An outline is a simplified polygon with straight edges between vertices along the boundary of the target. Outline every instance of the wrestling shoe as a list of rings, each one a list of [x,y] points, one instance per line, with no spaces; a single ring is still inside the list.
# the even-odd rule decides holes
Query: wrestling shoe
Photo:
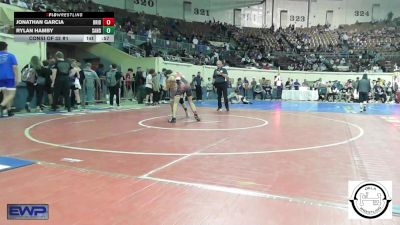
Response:
[[[200,122],[201,120],[199,116],[197,115],[199,114],[194,114],[194,118],[195,118],[197,122]]]
[[[31,111],[29,105],[29,103],[27,103],[26,102],[25,107],[26,112],[30,113]]]
[[[8,109],[8,117],[11,117],[15,115],[15,114],[11,108],[9,111]]]

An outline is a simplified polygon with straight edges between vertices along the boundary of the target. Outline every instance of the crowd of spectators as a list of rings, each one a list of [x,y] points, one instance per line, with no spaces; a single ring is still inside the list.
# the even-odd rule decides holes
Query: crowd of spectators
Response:
[[[123,44],[123,49],[134,56],[159,56],[168,61],[187,62],[199,65],[214,65],[219,59],[229,66],[267,69],[280,67],[285,70],[318,71],[352,71],[356,72],[371,71],[392,71],[394,63],[400,63],[398,53],[400,49],[400,27],[393,23],[371,23],[348,25],[333,29],[328,26],[317,26],[309,28],[295,28],[293,24],[285,28],[278,27],[264,28],[239,28],[235,26],[213,20],[202,22],[189,22],[182,20],[141,13],[134,13],[123,10],[100,5],[88,0],[2,0],[7,3],[38,11],[79,11],[83,8],[89,11],[114,11],[117,19],[116,30],[122,33],[120,40]],[[137,42],[131,41],[141,39],[142,41]]]
[[[397,53],[400,49],[400,27],[388,25],[376,28],[372,23],[369,31],[357,31],[357,24],[345,29],[341,28],[333,30],[326,26],[318,26],[310,28],[296,28],[291,25],[285,29],[272,27],[268,29],[262,28],[239,28],[222,23],[210,21],[204,23],[194,22],[187,22],[179,20],[141,14],[134,14],[133,19],[125,18],[122,23],[121,30],[127,33],[126,41],[140,37],[148,38],[152,44],[151,51],[147,51],[146,55],[160,56],[169,61],[186,62],[202,65],[213,65],[219,59],[224,61],[231,66],[261,68],[266,69],[277,67],[290,70],[319,71],[381,71],[385,72],[391,70],[399,57]],[[387,65],[385,56],[397,56]],[[159,39],[166,40],[168,44],[159,45]],[[151,18],[152,23],[146,23],[147,16]],[[213,36],[206,36],[206,34],[213,34]]]
[[[275,99],[280,100],[282,97],[282,90],[314,90],[318,91],[318,101],[335,102],[358,102],[359,96],[357,91],[357,85],[359,81],[358,76],[356,80],[349,79],[344,83],[337,80],[333,80],[325,81],[321,78],[315,81],[311,81],[294,79],[289,78],[285,81],[281,80],[280,76],[275,76],[273,79],[264,77],[258,80],[255,78],[249,79],[245,77],[235,80],[231,79],[229,83],[229,91],[231,96],[239,95],[247,99],[271,100]],[[399,96],[396,96],[396,92],[398,92],[400,87],[400,77],[397,77],[392,80],[386,80],[379,78],[375,80],[370,80],[372,89],[369,95],[369,102],[390,103],[400,102]],[[207,98],[213,95],[208,92],[215,92],[212,88],[212,81],[208,79],[208,82],[203,83],[203,89],[207,90]],[[194,78],[192,83],[195,82]]]

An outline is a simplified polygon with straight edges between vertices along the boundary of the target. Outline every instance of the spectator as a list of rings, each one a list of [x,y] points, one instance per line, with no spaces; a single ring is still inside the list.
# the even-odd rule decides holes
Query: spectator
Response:
[[[22,8],[29,9],[28,5],[24,2],[20,0],[12,0],[11,4]]]
[[[243,83],[243,91],[244,89],[243,96],[246,97],[247,97],[248,93],[248,91],[250,88],[250,84],[247,78],[245,77],[244,76]]]
[[[53,80],[52,76],[52,72],[49,66],[49,62],[50,61],[46,60],[42,62],[41,72],[38,72],[38,77],[44,76],[45,80],[44,90],[47,94],[48,100],[48,104],[50,107],[53,103],[53,91],[52,84]],[[43,102],[41,101],[44,100],[39,97],[37,104],[41,109],[45,108],[45,105],[41,103]]]
[[[192,42],[194,45],[198,45],[199,41],[195,35],[192,41]]]
[[[255,88],[256,87],[257,83],[256,79],[253,77],[251,83],[250,81],[250,86],[253,93]]]
[[[154,74],[152,76],[153,95],[153,104],[155,105],[159,104],[160,98],[160,87],[161,89],[160,80],[160,73],[155,73],[154,71]]]
[[[58,51],[55,55],[56,61],[54,66],[52,70],[52,76],[54,79],[53,84],[52,82],[52,87],[54,87],[54,95],[52,109],[54,111],[56,111],[60,95],[62,94],[64,101],[64,105],[68,111],[69,112],[71,112],[70,93],[70,77],[69,79],[70,72],[72,68],[70,63],[65,60],[64,59],[64,55],[62,52]]]
[[[375,101],[382,101],[380,102],[385,103],[387,99],[387,97],[384,89],[381,83],[382,82],[377,82],[375,86],[374,85],[374,89]]]
[[[97,74],[97,73],[90,68],[92,67],[91,63],[86,63],[84,68],[83,71],[85,78],[84,84],[83,87],[85,91],[85,96],[86,98],[84,102],[85,102],[89,105],[94,104],[95,102],[95,81],[99,87],[100,85],[100,79]]]
[[[98,67],[95,72],[96,72],[96,73],[99,77],[100,78],[105,77],[105,71],[104,66],[103,64],[99,64]]]
[[[206,95],[207,99],[209,99],[211,94],[215,91],[214,90],[213,82],[210,77],[209,77],[206,84],[206,89],[207,91]]]
[[[30,107],[30,106],[36,91],[36,98],[37,102],[39,101],[39,97],[42,98],[43,96],[43,87],[45,83],[45,81],[41,75],[40,82],[40,89],[38,86],[38,74],[40,71],[42,66],[41,65],[40,60],[38,56],[33,56],[30,61],[30,63],[25,66],[22,70],[22,74],[27,74],[28,78],[28,79],[25,80],[26,87],[28,92],[28,94],[25,105],[25,109],[27,112],[31,112]],[[40,102],[41,104],[41,99]]]
[[[0,105],[0,119],[4,114],[4,110],[6,110],[9,117],[13,116],[14,114],[11,108],[13,103],[16,91],[16,85],[18,81],[19,74],[18,73],[18,66],[17,61],[15,55],[7,51],[7,43],[0,41],[0,71],[2,71],[0,74],[0,90],[3,94],[3,98]]]
[[[120,87],[122,75],[121,72],[118,71],[116,63],[111,65],[111,70],[106,73],[106,82],[109,89],[109,97],[110,105],[113,106],[114,104],[114,95],[116,98],[116,103],[118,108],[120,105]]]
[[[140,88],[141,87],[145,85],[145,76],[143,72],[141,67],[137,67],[137,70],[135,76],[135,90],[134,95],[137,99],[138,97],[138,92]]]
[[[76,60],[74,59],[72,60],[71,61],[71,67],[72,67],[69,74],[71,85],[71,107],[76,107],[74,108],[79,109],[81,106],[81,102],[80,91],[82,88],[84,77],[83,71],[82,71],[80,67],[80,63]]]
[[[229,98],[229,102],[232,104],[236,104],[240,103],[247,104],[253,104],[247,100],[246,97],[242,96],[238,90],[235,90],[234,92],[230,94],[228,98]]]
[[[134,82],[132,81],[133,77],[133,70],[132,68],[128,68],[128,70],[124,77],[125,77],[125,86],[127,93],[130,93],[132,90],[132,85]]]
[[[394,94],[393,91],[393,86],[391,82],[388,82],[386,85],[385,90],[387,95],[388,101],[391,101],[389,102],[393,101]]]
[[[239,92],[244,94],[244,86],[241,78],[238,78],[236,86],[236,89],[240,91]]]
[[[166,88],[166,83],[167,77],[166,70],[167,69],[163,68],[161,73],[160,76],[160,84],[161,88],[160,86],[161,96],[161,103],[166,103],[167,91],[165,90]]]
[[[193,77],[193,82],[195,87],[196,95],[196,101],[202,101],[202,97],[203,93],[202,91],[202,87],[203,77],[202,79],[201,74],[202,73],[198,72],[196,77],[194,79]]]
[[[253,89],[253,100],[255,100],[258,94],[259,95],[260,95],[261,100],[264,100],[265,94],[265,92],[262,87],[260,83],[256,83]]]
[[[147,41],[141,45],[142,49],[145,51],[145,55],[146,57],[150,57],[152,53],[153,48],[150,40],[151,39],[147,39]]]
[[[280,75],[278,75],[277,77],[276,75],[275,82],[277,89],[277,99],[281,99],[282,95],[283,85]]]
[[[272,92],[272,88],[271,83],[268,79],[266,83],[266,84],[263,88],[265,92],[265,95],[264,99],[268,98],[267,97],[268,95],[269,97],[272,102],[273,97]]]
[[[360,110],[360,112],[366,111],[368,99],[368,94],[371,90],[371,85],[369,80],[368,79],[367,74],[363,74],[363,76],[361,80],[357,83],[357,85],[356,89],[359,94]]]
[[[153,84],[152,79],[153,81],[153,75],[155,74],[155,70],[154,69],[150,69],[146,77],[145,84],[146,91],[146,95],[145,99],[146,101],[146,105],[153,105]]]
[[[309,85],[306,79],[305,78],[302,84],[302,87],[306,87],[309,88]]]
[[[289,77],[285,84],[285,88],[288,90],[291,90],[292,88],[292,83],[290,78]]]
[[[298,80],[297,78],[296,80],[293,84],[294,90],[299,90],[299,88],[301,85],[299,81]]]

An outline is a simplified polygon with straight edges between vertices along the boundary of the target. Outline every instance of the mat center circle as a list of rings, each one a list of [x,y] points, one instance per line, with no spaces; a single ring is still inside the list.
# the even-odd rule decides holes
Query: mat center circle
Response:
[[[200,122],[195,121],[193,118],[178,118],[177,123],[171,124],[167,122],[168,116],[163,116],[148,118],[140,121],[137,123],[141,126],[152,129],[170,130],[181,131],[226,131],[245,130],[263,127],[268,125],[268,121],[260,118],[247,116],[229,115],[225,114],[225,115],[206,114],[201,116],[202,117]]]

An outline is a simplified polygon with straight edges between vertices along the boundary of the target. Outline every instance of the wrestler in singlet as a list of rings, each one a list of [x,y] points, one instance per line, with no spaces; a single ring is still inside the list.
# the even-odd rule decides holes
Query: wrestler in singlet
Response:
[[[190,83],[185,80],[181,74],[177,73],[175,73],[175,74],[169,77],[167,86],[168,86],[170,94],[171,103],[172,117],[169,121],[171,123],[176,123],[176,116],[178,103],[181,103],[183,106],[183,101],[185,97],[186,97],[189,103],[189,105],[194,115],[194,117],[197,121],[201,121],[197,113],[197,111],[192,99],[193,98],[191,89],[189,84]]]

